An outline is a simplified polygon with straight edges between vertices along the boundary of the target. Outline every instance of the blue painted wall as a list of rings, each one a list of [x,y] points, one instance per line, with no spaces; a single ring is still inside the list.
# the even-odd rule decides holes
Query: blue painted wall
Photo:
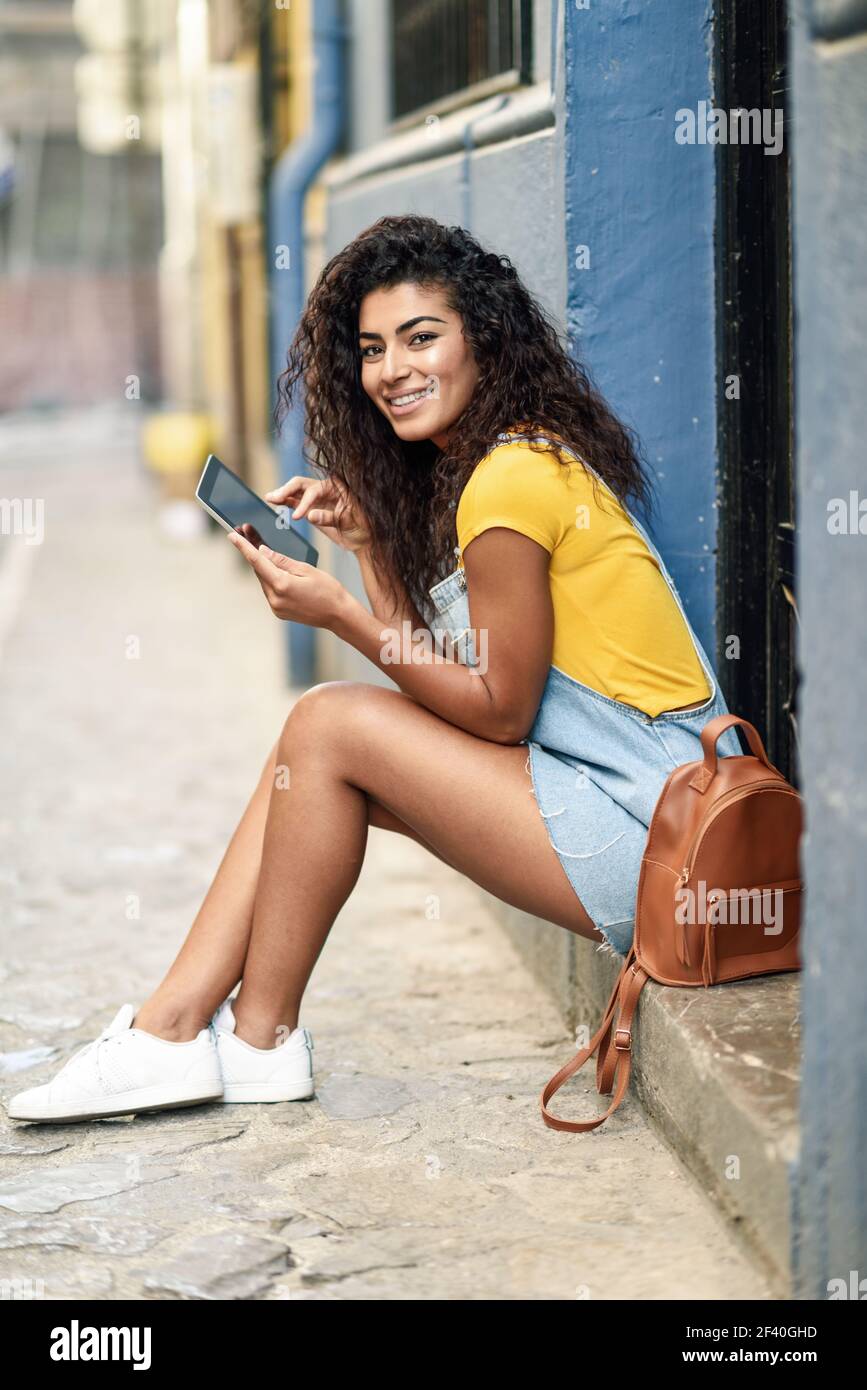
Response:
[[[656,473],[658,509],[650,527],[678,586],[699,637],[713,660],[717,515],[714,223],[715,213],[714,146],[677,144],[675,112],[711,98],[711,6],[704,2],[650,3],[646,0],[591,0],[588,9],[564,0],[566,78],[564,100],[566,180],[567,326],[572,346],[618,414],[638,432],[652,476]],[[588,247],[590,268],[577,268],[575,247]]]

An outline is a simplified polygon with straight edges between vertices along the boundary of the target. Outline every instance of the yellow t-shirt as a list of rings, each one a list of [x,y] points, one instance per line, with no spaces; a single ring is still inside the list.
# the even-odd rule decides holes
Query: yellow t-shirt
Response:
[[[579,462],[571,460],[568,472],[553,453],[517,440],[496,445],[475,468],[461,495],[456,514],[457,539],[461,552],[482,532],[497,525],[516,530],[542,545],[550,554],[549,574],[554,616],[552,664],[578,682],[651,715],[707,699],[711,691],[684,619],[656,560],[615,496],[600,482],[594,495],[593,479]]]

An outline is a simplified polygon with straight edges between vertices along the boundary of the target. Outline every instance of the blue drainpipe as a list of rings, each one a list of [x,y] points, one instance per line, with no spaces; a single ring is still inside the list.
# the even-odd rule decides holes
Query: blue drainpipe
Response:
[[[307,191],[340,142],[344,119],[343,48],[346,32],[342,22],[340,0],[316,0],[311,6],[312,23],[313,81],[312,118],[308,128],[280,156],[270,177],[269,210],[271,305],[271,357],[272,391],[286,361],[286,352],[301,317],[305,301],[304,262],[304,202]],[[303,400],[297,400],[284,422],[281,438],[276,442],[280,482],[306,471],[302,456],[304,413]],[[296,685],[308,686],[315,679],[315,629],[292,622],[287,624],[287,652],[290,681]],[[289,247],[289,267],[277,270],[275,261],[278,246]],[[306,519],[293,524],[315,545],[317,536]]]

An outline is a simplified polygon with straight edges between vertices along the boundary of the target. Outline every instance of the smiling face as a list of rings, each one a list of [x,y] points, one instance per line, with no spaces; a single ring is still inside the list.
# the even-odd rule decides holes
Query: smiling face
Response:
[[[463,335],[461,316],[448,306],[442,291],[407,282],[369,292],[361,302],[359,313],[359,345],[362,387],[401,439],[408,441],[431,439],[441,448],[446,448],[449,430],[472,399],[480,371]]]

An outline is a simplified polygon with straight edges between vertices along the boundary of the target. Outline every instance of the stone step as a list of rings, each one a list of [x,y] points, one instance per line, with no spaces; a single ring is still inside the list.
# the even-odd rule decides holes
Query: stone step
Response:
[[[791,1210],[799,1148],[800,973],[787,973],[704,988],[674,988],[647,982],[639,1003],[629,1095],[604,1127],[609,1131],[637,1097],[654,1124],[731,1225],[782,1298],[791,1297]],[[553,995],[572,1036],[585,1024],[591,1038],[599,1027],[623,958],[567,931],[484,896],[530,971]],[[562,1119],[587,1119],[604,1112],[611,1100],[595,1091],[596,1055],[553,1098],[550,1108]],[[561,1056],[552,1057],[551,1075],[570,1058],[568,1041]],[[571,1136],[577,1145],[591,1141],[595,1131]],[[549,1077],[540,1075],[540,1091]]]

